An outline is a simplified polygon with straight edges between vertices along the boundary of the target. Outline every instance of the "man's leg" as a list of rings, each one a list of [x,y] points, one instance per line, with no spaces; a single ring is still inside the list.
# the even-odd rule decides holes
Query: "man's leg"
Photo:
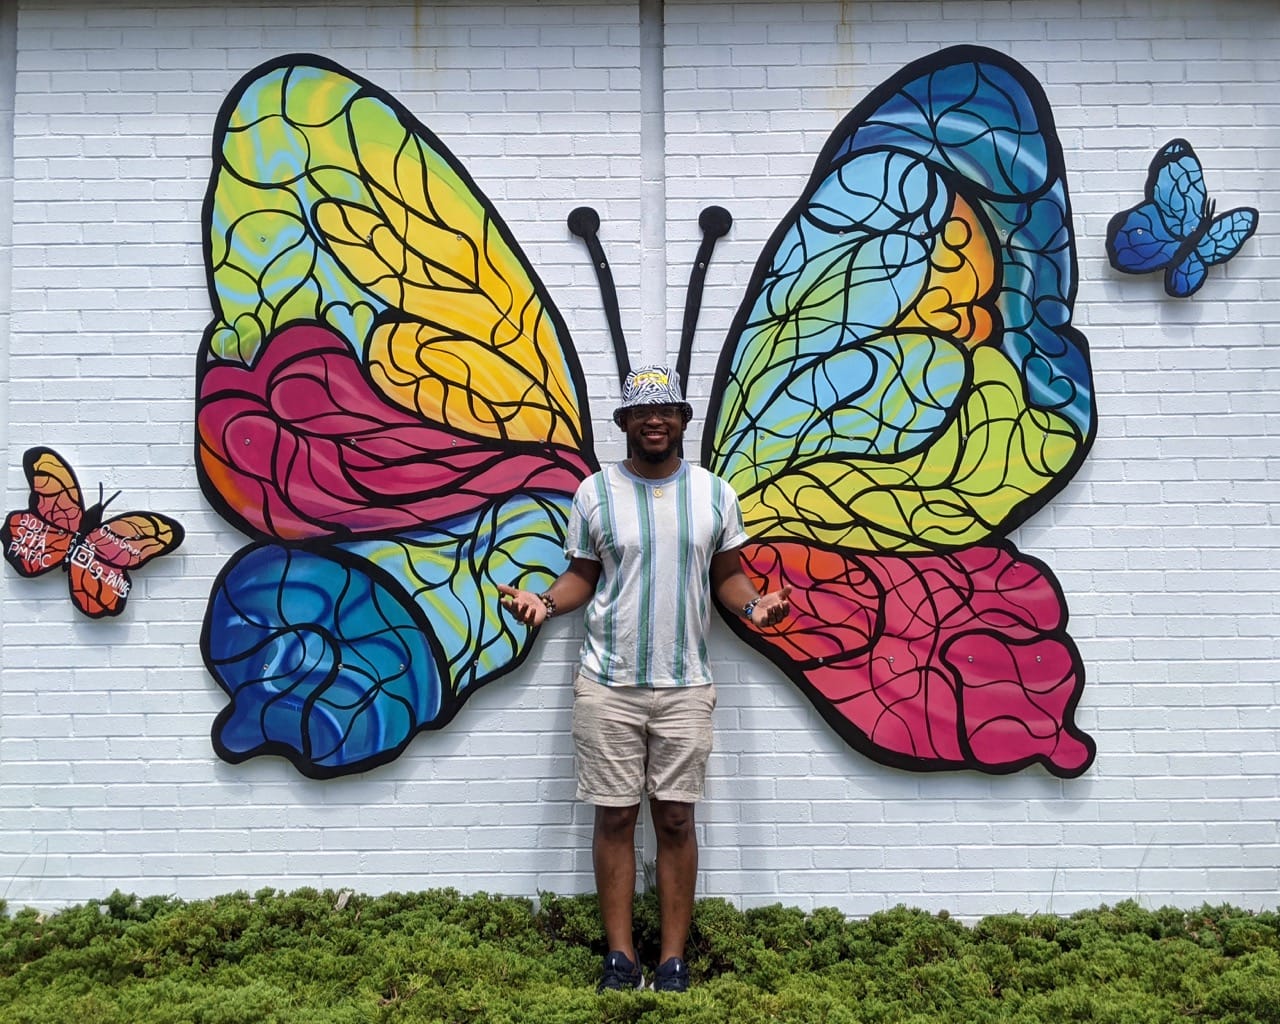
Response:
[[[716,700],[715,686],[707,685],[659,690],[660,712],[650,719],[650,754],[647,782],[657,842],[657,879],[661,920],[661,940],[660,967],[673,958],[679,958],[682,971],[694,902],[698,857],[695,829],[695,804],[703,795],[707,762],[713,746],[712,715]]]
[[[621,951],[634,963],[638,963],[633,934],[633,903],[635,892],[635,830],[639,809],[638,804],[628,807],[596,806],[593,835],[593,865],[602,921],[609,951]]]
[[[695,804],[653,799],[650,804],[657,840],[657,881],[661,919],[661,952],[658,959],[659,965],[674,956],[683,959],[691,924],[698,863],[698,852],[695,829]]]
[[[594,805],[592,860],[601,913],[609,951],[622,953],[636,964],[633,934],[632,909],[635,887],[635,832],[644,782],[646,747],[644,724],[647,713],[648,694],[635,688],[609,688],[578,675],[574,682],[573,733],[578,781],[577,798]]]

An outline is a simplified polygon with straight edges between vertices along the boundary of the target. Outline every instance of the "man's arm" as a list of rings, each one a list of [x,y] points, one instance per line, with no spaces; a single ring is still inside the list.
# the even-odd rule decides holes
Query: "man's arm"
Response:
[[[539,626],[552,614],[560,614],[577,609],[588,602],[594,594],[601,574],[601,566],[599,562],[583,558],[572,558],[568,567],[542,595],[500,584],[498,586],[501,604],[521,622],[531,628]]]
[[[789,615],[790,607],[789,597],[792,588],[787,585],[776,591],[760,595],[742,568],[739,548],[716,553],[712,558],[710,572],[712,590],[719,601],[729,610],[740,615],[748,604],[752,605],[750,621],[759,628],[774,625]]]

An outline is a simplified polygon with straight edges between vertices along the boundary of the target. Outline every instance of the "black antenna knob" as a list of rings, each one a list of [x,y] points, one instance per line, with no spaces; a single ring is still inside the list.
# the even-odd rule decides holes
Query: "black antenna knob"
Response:
[[[590,207],[582,206],[572,210],[568,216],[567,223],[570,231],[575,235],[584,239],[596,235],[600,226],[600,219],[597,211]]]
[[[720,206],[710,206],[701,211],[698,223],[705,236],[717,239],[728,233],[733,221],[732,216],[728,210]]]

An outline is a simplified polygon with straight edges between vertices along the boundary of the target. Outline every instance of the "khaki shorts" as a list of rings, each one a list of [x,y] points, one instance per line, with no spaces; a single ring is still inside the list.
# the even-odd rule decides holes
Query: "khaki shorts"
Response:
[[[598,806],[627,807],[639,804],[644,793],[655,800],[697,803],[703,794],[707,763],[712,747],[712,712],[716,703],[715,685],[664,688],[604,686],[579,674],[575,677],[572,734],[574,740],[578,781],[577,798]]]

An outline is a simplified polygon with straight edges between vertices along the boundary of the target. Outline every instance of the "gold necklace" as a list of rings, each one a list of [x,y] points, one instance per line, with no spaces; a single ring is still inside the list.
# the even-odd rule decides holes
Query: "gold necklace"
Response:
[[[633,475],[645,479],[643,475],[636,471],[634,459],[628,458],[625,462],[628,468]],[[654,498],[661,498],[664,494],[662,485],[656,485],[651,488]]]

